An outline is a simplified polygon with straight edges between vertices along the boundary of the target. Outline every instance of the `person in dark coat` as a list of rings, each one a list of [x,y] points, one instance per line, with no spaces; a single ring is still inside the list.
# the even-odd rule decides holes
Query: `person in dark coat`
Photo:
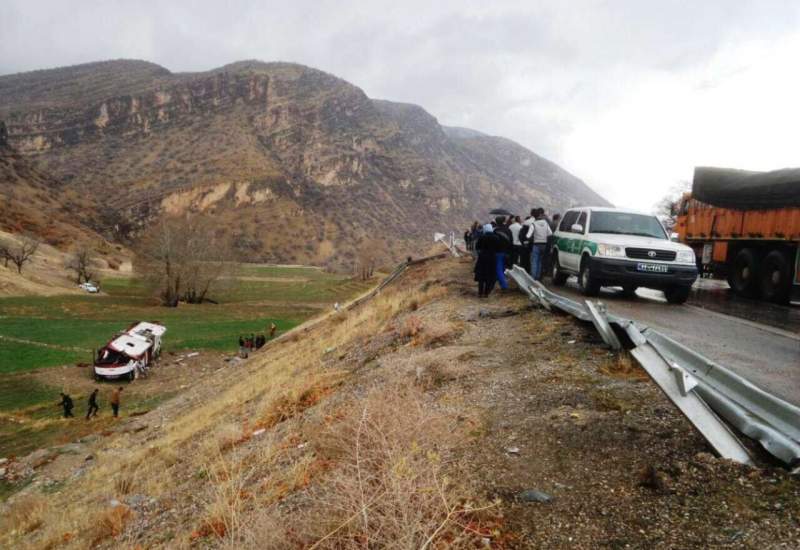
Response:
[[[499,216],[495,219],[494,230],[494,234],[499,238],[500,246],[495,258],[496,264],[496,279],[502,289],[504,290],[508,289],[508,284],[505,275],[506,261],[512,251],[513,243],[513,238],[512,233],[508,226],[504,217]]]
[[[99,390],[94,388],[94,391],[90,394],[88,402],[88,408],[86,416],[87,420],[92,417],[97,415],[99,408],[97,401],[97,397]]]
[[[484,298],[488,298],[497,280],[496,258],[499,251],[503,249],[503,244],[500,237],[495,234],[492,225],[488,224],[484,226],[482,234],[475,243],[475,249],[477,253],[477,259],[474,270],[474,280],[478,282],[479,297]]]
[[[72,399],[69,395],[62,392],[60,394],[62,399],[59,405],[63,407],[63,414],[64,418],[68,418],[73,417],[72,410],[74,408],[74,404]]]

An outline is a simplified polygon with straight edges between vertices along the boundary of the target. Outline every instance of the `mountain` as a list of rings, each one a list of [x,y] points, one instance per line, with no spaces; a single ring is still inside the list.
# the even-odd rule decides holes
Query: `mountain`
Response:
[[[21,155],[8,144],[6,126],[0,121],[0,231],[18,234],[29,233],[40,236],[46,243],[63,249],[76,241],[102,243],[102,238],[87,226],[78,221],[74,212],[80,212],[85,219],[92,219],[91,201],[86,201],[77,193],[67,189],[56,179],[32,166],[28,158]]]
[[[154,218],[165,213],[205,212],[213,215],[221,231],[245,257],[265,261],[307,262],[348,268],[364,250],[385,261],[420,252],[420,242],[429,242],[434,231],[463,228],[474,219],[486,219],[488,209],[500,205],[521,211],[540,205],[556,211],[575,204],[608,204],[579,179],[514,142],[467,129],[443,127],[421,107],[368,98],[361,89],[332,75],[296,64],[243,61],[202,73],[175,73],[145,61],[115,60],[0,77],[0,118],[8,124],[8,142],[43,172],[56,176],[65,188],[97,203],[90,213],[79,213],[87,224],[120,240],[132,239]]]

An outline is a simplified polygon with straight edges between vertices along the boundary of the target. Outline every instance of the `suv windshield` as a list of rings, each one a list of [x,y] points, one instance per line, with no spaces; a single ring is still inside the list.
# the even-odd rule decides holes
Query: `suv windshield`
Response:
[[[608,211],[609,212],[600,211],[598,212],[592,212],[590,223],[590,233],[620,234],[650,237],[658,239],[667,239],[666,234],[661,224],[655,216]]]

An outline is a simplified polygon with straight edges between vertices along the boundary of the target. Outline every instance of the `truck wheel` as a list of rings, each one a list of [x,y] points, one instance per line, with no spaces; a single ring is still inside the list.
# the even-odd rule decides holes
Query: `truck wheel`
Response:
[[[691,286],[674,286],[665,290],[664,292],[667,302],[671,304],[680,304],[684,303],[688,299],[690,292]]]
[[[553,265],[552,274],[552,281],[553,285],[558,286],[563,286],[568,278],[568,273],[561,270],[557,251],[554,251]]]
[[[791,266],[790,262],[784,253],[779,250],[773,250],[766,255],[761,263],[759,271],[759,288],[762,296],[765,300],[777,303],[784,303],[788,300],[791,284]]]
[[[728,281],[733,291],[737,294],[748,297],[756,297],[758,293],[757,274],[758,276],[758,257],[755,251],[749,248],[746,248],[739,251],[734,260],[728,277]]]
[[[588,257],[584,257],[581,263],[580,273],[578,278],[579,282],[579,286],[583,294],[587,296],[597,296],[599,293],[601,285],[592,275],[590,265],[590,261]]]

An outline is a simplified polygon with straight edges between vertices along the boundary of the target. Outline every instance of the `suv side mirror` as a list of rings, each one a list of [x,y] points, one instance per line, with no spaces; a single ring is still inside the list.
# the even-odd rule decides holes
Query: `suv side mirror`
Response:
[[[673,231],[670,235],[670,240],[673,242],[678,242],[680,241],[680,237],[678,233],[674,232]]]
[[[571,227],[571,231],[575,233],[579,233],[582,234],[584,230],[583,226],[580,224],[575,223]]]

